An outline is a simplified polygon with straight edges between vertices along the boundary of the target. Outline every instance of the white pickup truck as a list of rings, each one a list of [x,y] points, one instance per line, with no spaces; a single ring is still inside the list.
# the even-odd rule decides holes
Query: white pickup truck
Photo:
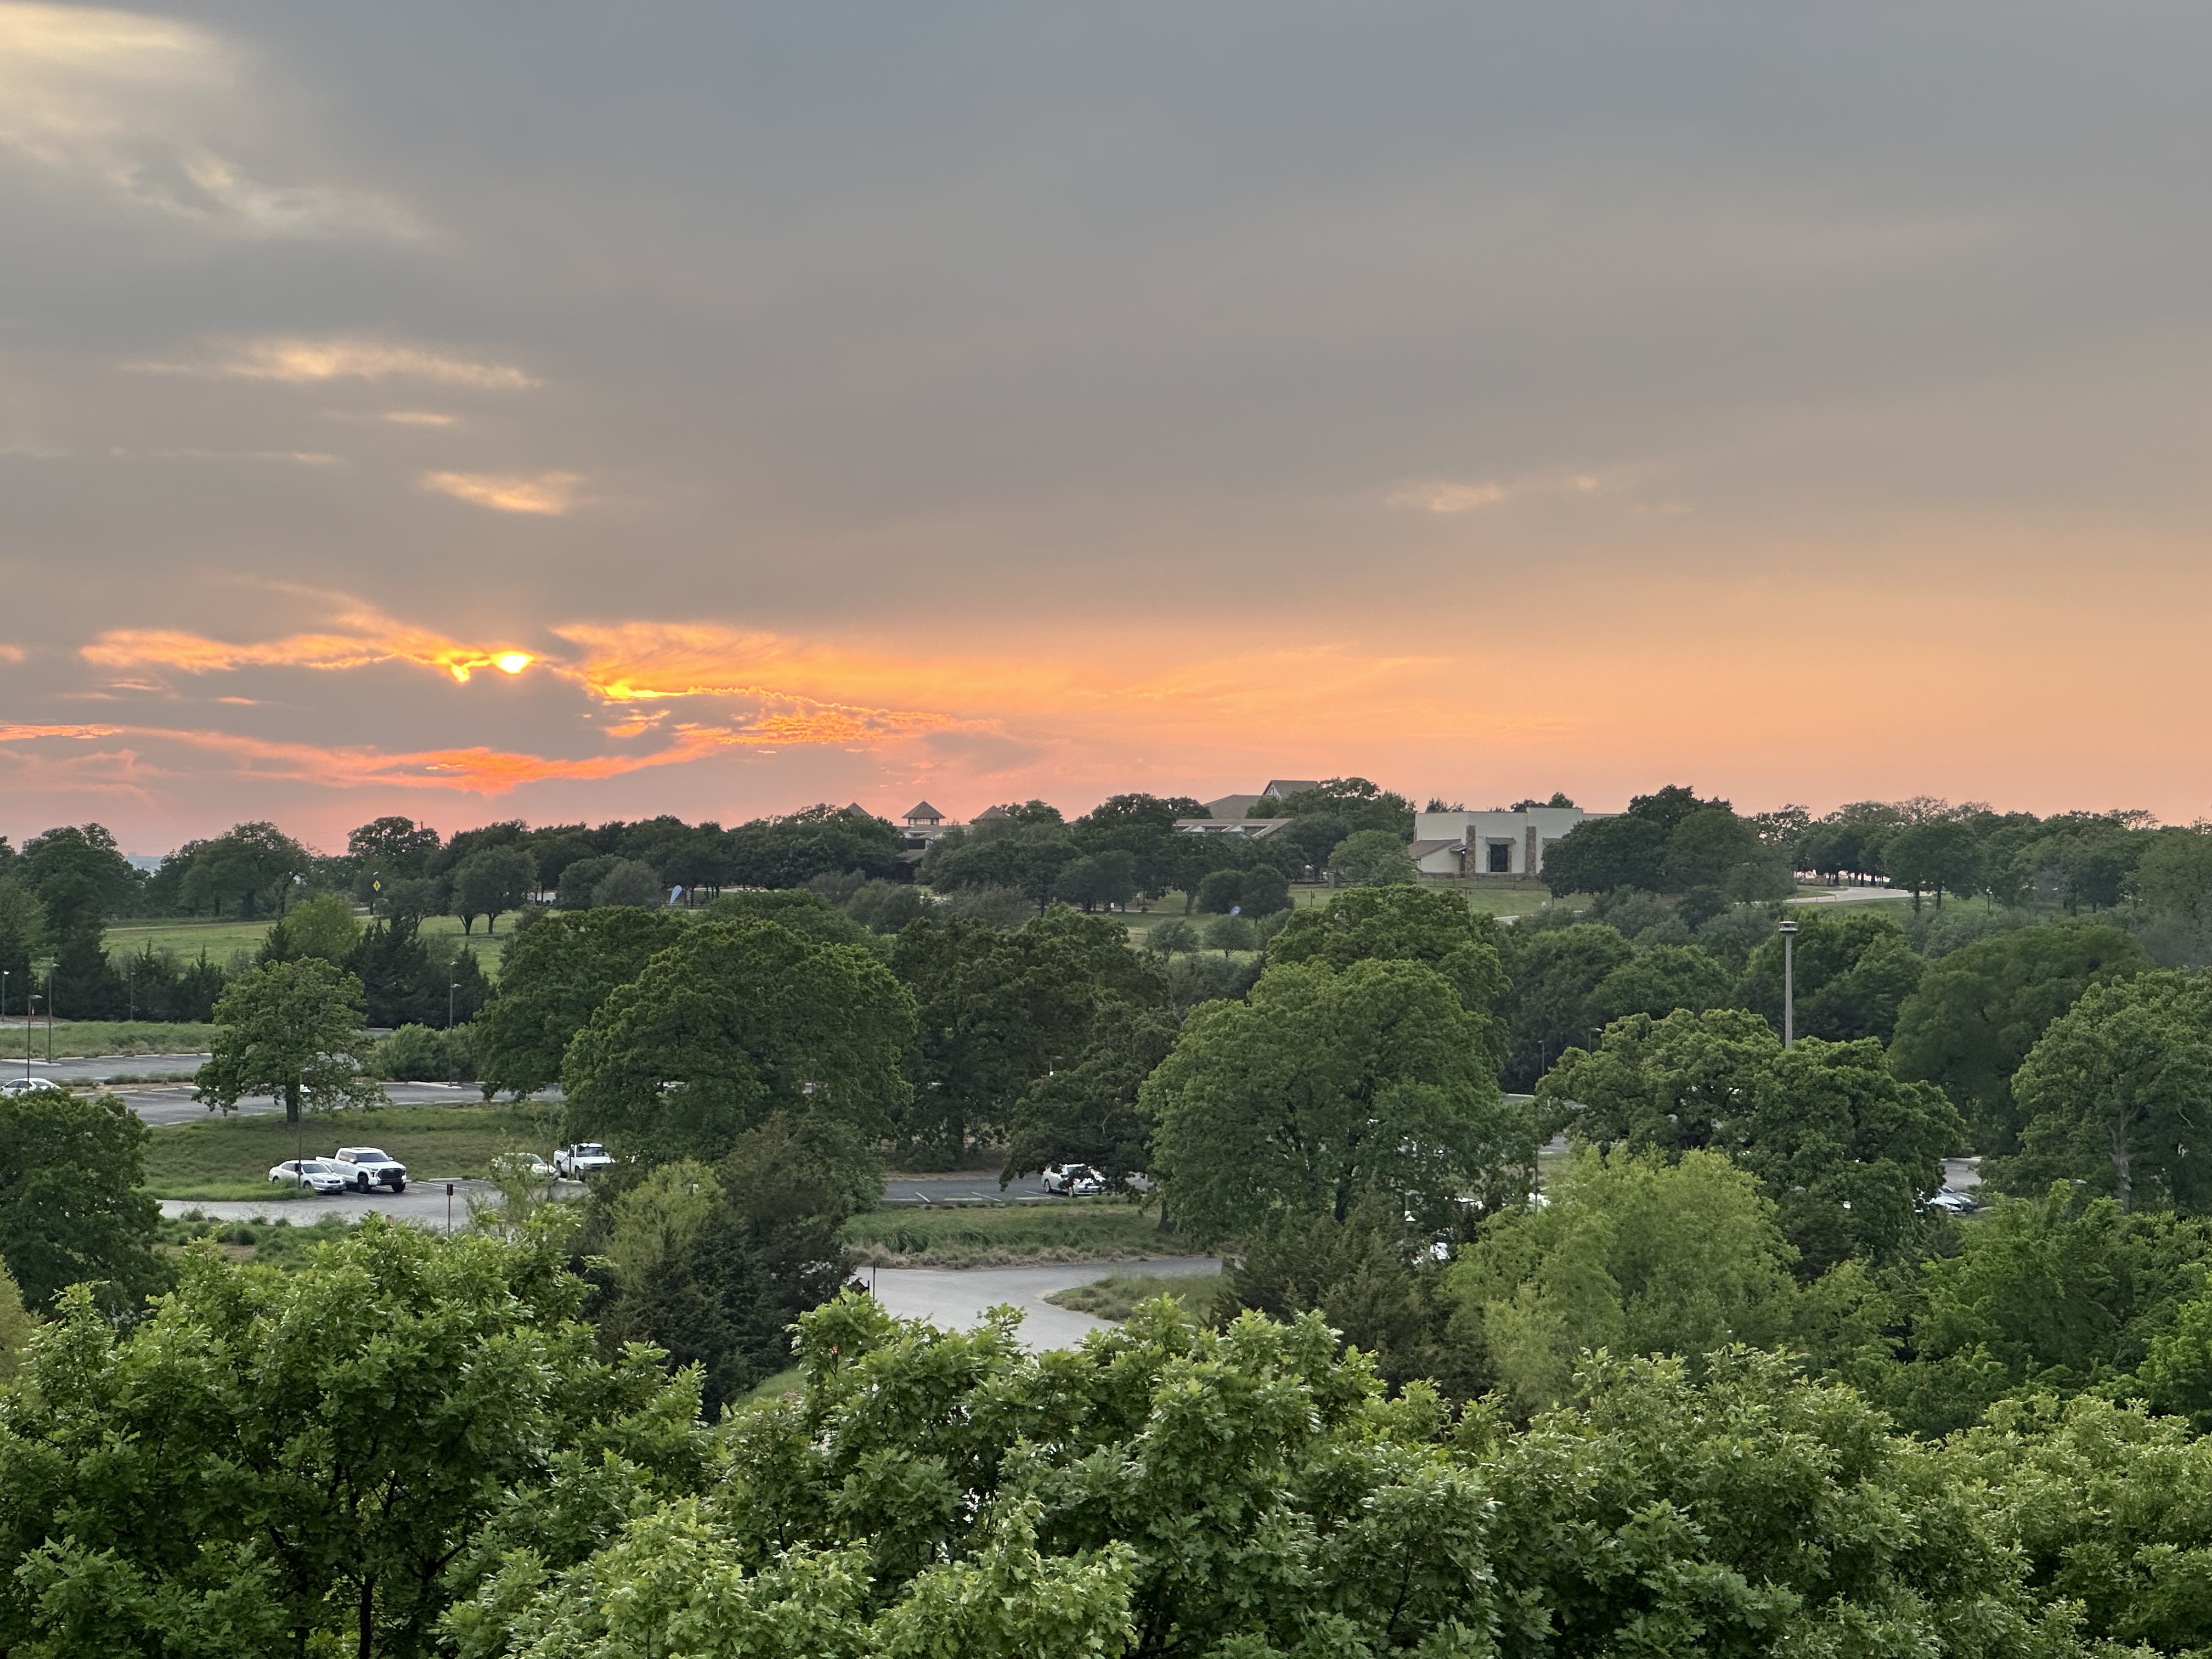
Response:
[[[580,1180],[591,1174],[612,1167],[615,1161],[600,1143],[586,1142],[573,1144],[561,1148],[556,1152],[555,1169],[556,1175],[564,1179]]]
[[[366,1193],[374,1185],[383,1184],[394,1193],[404,1192],[407,1182],[407,1169],[378,1147],[349,1146],[338,1149],[332,1162],[358,1190]]]

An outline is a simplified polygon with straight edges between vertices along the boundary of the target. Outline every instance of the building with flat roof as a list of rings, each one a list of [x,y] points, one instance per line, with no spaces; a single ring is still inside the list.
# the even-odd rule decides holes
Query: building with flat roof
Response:
[[[1516,811],[1427,811],[1416,814],[1413,842],[1409,850],[1418,869],[1427,874],[1508,878],[1540,877],[1545,848],[1586,819],[1607,816],[1570,807],[1532,806]]]

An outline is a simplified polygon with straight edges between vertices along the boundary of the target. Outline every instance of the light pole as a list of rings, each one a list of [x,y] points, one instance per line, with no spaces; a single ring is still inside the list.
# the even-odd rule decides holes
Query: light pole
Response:
[[[29,992],[27,986],[26,1013],[26,1034],[25,1079],[29,1080],[33,1057],[33,1046],[34,1036],[34,1011],[33,1006],[39,1000],[37,993]]]
[[[454,998],[459,988],[459,982],[450,982],[449,986],[447,1030],[451,1030],[454,1023]]]
[[[1785,1051],[1794,1047],[1794,938],[1799,928],[1795,921],[1784,921],[1778,927],[1784,947],[1784,987],[1783,1021]]]

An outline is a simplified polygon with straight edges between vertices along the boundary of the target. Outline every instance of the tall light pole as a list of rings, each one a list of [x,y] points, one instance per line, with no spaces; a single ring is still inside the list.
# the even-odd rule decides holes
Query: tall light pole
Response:
[[[447,1030],[451,1030],[454,1023],[454,998],[459,988],[459,981],[449,983]]]
[[[1785,1050],[1794,1048],[1794,939],[1799,927],[1795,921],[1784,921],[1778,927],[1784,947],[1784,988],[1783,1018],[1783,1031]]]

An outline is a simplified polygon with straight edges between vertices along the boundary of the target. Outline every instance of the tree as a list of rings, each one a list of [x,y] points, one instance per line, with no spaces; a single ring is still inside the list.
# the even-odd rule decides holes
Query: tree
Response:
[[[892,877],[902,872],[903,836],[889,822],[852,808],[837,808],[823,804],[779,818],[755,820],[728,831],[725,837],[723,880],[736,884],[777,889],[799,887],[817,875],[856,870],[871,876]]]
[[[2161,830],[2153,836],[2136,866],[2132,883],[2135,896],[2152,914],[2173,917],[2200,931],[2212,926],[2212,836],[2190,830]]]
[[[447,1625],[460,1659],[683,1654],[689,1659],[823,1659],[1201,1655],[1747,1654],[1873,1650],[2087,1659],[2059,1588],[2032,1589],[1979,1482],[1902,1436],[1847,1389],[1806,1381],[1781,1357],[1723,1352],[1694,1378],[1681,1362],[1589,1361],[1561,1411],[1519,1431],[1492,1407],[1453,1414],[1424,1384],[1389,1397],[1365,1355],[1343,1354],[1321,1316],[1206,1330],[1161,1302],[1073,1353],[1026,1354],[1008,1322],[957,1334],[896,1323],[860,1296],[835,1301],[802,1320],[803,1390],[740,1416],[710,1492],[634,1503],[584,1539],[515,1553]],[[2173,1506],[2172,1548],[2114,1563],[2122,1612],[2158,1606],[2144,1572],[2170,1597],[2187,1588],[2193,1510]],[[2120,1482],[2101,1479],[2112,1506],[2130,1501]]]
[[[1974,890],[1978,879],[1979,861],[1973,831],[1956,818],[1938,818],[1910,825],[1893,835],[1883,846],[1883,858],[1893,878],[1911,888],[1917,912],[1923,890],[1933,890],[1939,909],[1945,892],[1966,893]]]
[[[923,919],[909,925],[896,939],[890,966],[916,1000],[918,1027],[904,1065],[915,1094],[902,1128],[907,1141],[942,1162],[957,1158],[971,1138],[1002,1127],[1014,1105],[1039,1078],[1079,1061],[1092,1048],[1099,1016],[1115,999],[1156,1007],[1166,1004],[1166,990],[1157,968],[1130,951],[1121,927],[1059,908],[1011,934],[973,921]]]
[[[131,913],[142,885],[137,873],[122,855],[112,833],[97,823],[50,830],[25,843],[16,872],[27,880],[47,909],[49,923],[58,933],[79,924],[79,918],[70,912],[76,901],[62,901],[55,889],[64,882],[85,884],[86,920],[96,921]]]
[[[1669,832],[1648,817],[1622,814],[1615,817],[1585,818],[1544,849],[1540,878],[1555,896],[1576,893],[1608,893],[1622,887],[1657,892],[1665,887],[1663,867]]]
[[[1206,927],[1205,939],[1208,947],[1223,952],[1248,951],[1258,949],[1261,941],[1255,923],[1240,915],[1231,914],[1215,916]]]
[[[1192,892],[1193,908],[1200,915],[1225,915],[1234,908],[1241,908],[1243,875],[1235,869],[1217,869],[1206,874]]]
[[[21,1297],[20,1289],[4,1265],[0,1265],[0,1388],[16,1373],[21,1355],[40,1323],[25,1308]]]
[[[345,901],[334,893],[319,893],[301,901],[271,927],[262,952],[263,960],[286,960],[311,956],[341,965],[346,963],[359,943],[362,931]]]
[[[488,933],[495,930],[498,914],[520,908],[535,884],[535,868],[528,852],[517,846],[488,847],[468,855],[453,869],[452,905],[464,922],[465,935],[471,931],[475,916],[486,916]]]
[[[58,1330],[32,1355],[0,1429],[0,1553],[21,1569],[0,1577],[0,1648],[15,1654],[432,1653],[437,1621],[478,1573],[473,1551],[538,1543],[572,1528],[590,1537],[607,1514],[693,1479],[707,1454],[690,1379],[668,1379],[646,1351],[602,1362],[577,1314],[582,1285],[563,1270],[558,1232],[543,1229],[518,1246],[466,1237],[448,1241],[371,1216],[288,1273],[233,1263],[208,1248],[186,1254],[179,1287],[137,1325],[118,1328],[80,1296],[64,1301]]]
[[[1341,1223],[1364,1197],[1383,1196],[1426,1228],[1454,1230],[1462,1223],[1462,1197],[1475,1191],[1493,1198],[1519,1189],[1535,1153],[1532,1121],[1502,1101],[1486,1045],[1487,1021],[1462,1006],[1456,987],[1431,968],[1409,961],[1360,961],[1337,973],[1316,963],[1270,967],[1244,1003],[1210,1002],[1191,1013],[1172,1052],[1145,1085],[1139,1100],[1158,1122],[1154,1168],[1167,1180],[1177,1217],[1202,1238],[1217,1238],[1263,1224],[1279,1212],[1325,1216]]]
[[[387,884],[396,878],[419,878],[428,875],[442,847],[437,830],[404,817],[382,817],[349,832],[347,854],[356,864],[365,899],[369,884],[380,879]]]
[[[1032,1080],[1008,1112],[1011,1145],[1002,1170],[1002,1186],[1017,1175],[1063,1163],[1088,1164],[1115,1187],[1149,1167],[1152,1122],[1139,1097],[1143,1084],[1172,1048],[1178,1028],[1170,1010],[1119,997],[1102,999],[1082,1048],[1070,1062]]]
[[[608,906],[657,907],[667,903],[667,895],[659,874],[648,865],[636,860],[617,860],[593,885],[590,900],[594,908]]]
[[[865,947],[817,945],[777,923],[753,921],[708,921],[690,925],[631,982],[615,988],[568,1047],[561,1071],[568,1128],[649,1158],[721,1157],[742,1134],[781,1111],[796,1124],[819,1121],[845,1125],[871,1138],[890,1133],[909,1091],[897,1063],[915,1030],[914,999]]]
[[[641,910],[626,907],[602,911],[542,915],[512,937],[506,948],[498,990],[477,1022],[478,1073],[489,1090],[507,1090],[518,1098],[557,1082],[562,1054],[615,987],[635,980],[653,955],[673,943],[688,924],[675,910]]]
[[[200,844],[182,878],[179,898],[190,911],[206,908],[219,915],[227,902],[242,919],[253,920],[265,911],[281,914],[292,885],[309,872],[313,858],[301,844],[282,833],[271,822],[258,821],[236,824],[229,832]]]
[[[1109,849],[1097,854],[1079,855],[1060,866],[1054,880],[1057,896],[1088,912],[1099,906],[1111,907],[1126,905],[1134,898],[1139,887],[1135,855],[1125,850]]]
[[[871,933],[854,917],[832,902],[823,894],[810,888],[775,891],[744,891],[724,894],[711,905],[708,913],[712,919],[754,919],[771,921],[822,944],[864,945],[871,943]]]
[[[1333,895],[1325,905],[1294,914],[1268,945],[1270,964],[1320,963],[1339,972],[1360,961],[1405,961],[1419,963],[1440,973],[1453,987],[1464,1010],[1486,1022],[1486,1049],[1501,1061],[1506,1050],[1503,1026],[1492,1013],[1509,988],[1499,951],[1504,937],[1494,917],[1474,911],[1457,893],[1413,887],[1354,889]]]
[[[1839,915],[1818,907],[1800,907],[1794,951],[1796,1032],[1842,1042],[1871,1035],[1887,1042],[1894,1032],[1899,1007],[1917,988],[1925,966],[1900,926],[1885,915],[1862,914]],[[1752,952],[1740,993],[1740,1002],[1762,1014],[1778,1032],[1782,1023],[1784,941],[1776,933]]]
[[[0,1262],[33,1308],[50,1308],[64,1286],[89,1280],[106,1283],[99,1301],[113,1314],[128,1310],[161,1277],[149,1248],[158,1206],[142,1192],[143,1158],[151,1132],[112,1095],[88,1098],[64,1091],[34,1091],[0,1098]]]
[[[0,876],[0,968],[9,975],[4,982],[10,1007],[18,1012],[27,1008],[33,960],[43,949],[46,935],[46,914],[31,884],[21,874],[12,871]]]
[[[2012,1088],[2013,1075],[2045,1030],[2093,985],[2128,978],[2152,965],[2138,942],[2121,929],[2104,924],[2077,921],[2021,928],[1977,941],[1929,963],[1916,990],[1899,1005],[1890,1060],[1899,1076],[1937,1083],[1964,1114],[1979,1151],[2002,1155],[2017,1152],[2021,1121]]]
[[[1340,882],[1357,886],[1412,884],[1418,875],[1402,838],[1389,830],[1363,830],[1347,835],[1329,856],[1329,872]]]
[[[1579,1354],[1601,1347],[1620,1356],[1674,1355],[1702,1371],[1705,1356],[1735,1344],[1778,1346],[1790,1328],[1796,1289],[1790,1270],[1796,1254],[1777,1224],[1776,1207],[1755,1178],[1716,1152],[1693,1152],[1672,1163],[1654,1153],[1578,1150],[1543,1209],[1506,1212],[1495,1218],[1449,1271],[1449,1293],[1462,1308],[1462,1340],[1480,1346],[1474,1362],[1525,1414],[1552,1408],[1568,1396]]]
[[[1660,1018],[1679,1008],[1699,1011],[1727,1005],[1733,997],[1735,977],[1708,951],[1696,945],[1659,945],[1638,951],[1633,957],[1612,969],[1588,994],[1587,1007],[1592,1024],[1604,1025],[1638,1012]]]
[[[1510,994],[1505,1005],[1510,1044],[1506,1075],[1516,1087],[1529,1087],[1566,1048],[1586,1042],[1599,1021],[1591,999],[1613,972],[1635,960],[1635,949],[1614,929],[1599,923],[1582,922],[1514,939]]]
[[[1279,870],[1259,866],[1244,872],[1241,880],[1239,900],[1243,914],[1255,920],[1285,912],[1292,907],[1288,881]]]
[[[1679,1157],[1695,1151],[1719,1151],[1760,1181],[1808,1274],[1854,1253],[1869,1259],[1893,1259],[1911,1243],[1917,1201],[1942,1186],[1941,1158],[1954,1149],[1964,1127],[1942,1092],[1928,1084],[1899,1082],[1889,1071],[1878,1043],[1803,1040],[1786,1053],[1771,1027],[1745,1010],[1719,1009],[1700,1013],[1680,1010],[1659,1020],[1636,1014],[1607,1027],[1595,1050],[1572,1048],[1538,1085],[1538,1108],[1548,1121],[1565,1121],[1577,1143]]]
[[[217,1028],[211,1057],[196,1074],[195,1098],[227,1114],[247,1094],[282,1094],[288,1123],[299,1123],[303,1103],[318,1112],[382,1103],[383,1093],[369,1070],[370,1040],[362,1028],[364,1007],[362,983],[356,976],[316,957],[258,966],[231,981],[215,1008]]]
[[[2118,981],[2093,985],[2045,1030],[2014,1077],[2014,1092],[2027,1121],[2021,1153],[1990,1171],[2003,1190],[2032,1193],[2053,1178],[2075,1178],[2112,1195],[2123,1212],[2140,1200],[2195,1214],[2212,1206],[2212,1138],[2203,1105],[2212,1091],[2212,982],[2154,969]]]

